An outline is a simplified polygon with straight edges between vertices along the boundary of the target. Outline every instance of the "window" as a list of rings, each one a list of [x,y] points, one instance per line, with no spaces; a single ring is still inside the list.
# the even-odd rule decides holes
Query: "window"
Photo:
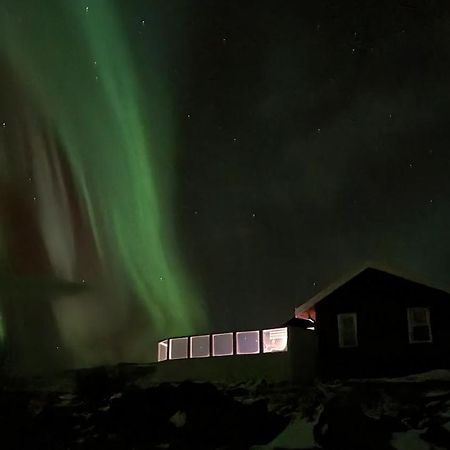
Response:
[[[168,340],[165,340],[158,343],[158,362],[167,360],[168,354]]]
[[[357,317],[356,313],[346,313],[344,314],[338,314],[337,318],[338,320],[339,347],[343,348],[358,347],[357,330]]]
[[[190,358],[195,358],[210,357],[210,335],[202,335],[200,336],[191,336]]]
[[[182,338],[175,338],[169,340],[169,360],[180,359],[184,359],[188,357],[188,340],[187,336]]]
[[[233,355],[233,333],[223,333],[219,334],[212,334],[213,356],[224,356]]]
[[[409,343],[428,343],[432,342],[432,338],[430,322],[430,317],[429,308],[421,307],[416,307],[414,308],[408,308],[407,311],[408,324],[409,338]]]
[[[287,327],[283,328],[279,328],[273,329],[263,330],[263,353],[280,352],[287,351],[288,336],[288,332]]]
[[[260,352],[260,341],[259,332],[257,329],[256,331],[236,332],[236,354],[256,354]]]

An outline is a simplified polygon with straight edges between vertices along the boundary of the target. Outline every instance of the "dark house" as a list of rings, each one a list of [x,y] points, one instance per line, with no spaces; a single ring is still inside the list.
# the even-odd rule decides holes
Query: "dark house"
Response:
[[[368,268],[342,282],[330,287],[296,309],[296,318],[314,320],[318,343],[318,375],[325,378],[395,376],[442,368],[450,368],[450,294],[445,292],[377,269]]]

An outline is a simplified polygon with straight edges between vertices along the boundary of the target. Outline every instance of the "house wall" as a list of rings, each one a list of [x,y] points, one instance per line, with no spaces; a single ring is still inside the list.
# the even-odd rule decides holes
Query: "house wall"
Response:
[[[319,374],[323,377],[361,377],[401,375],[433,369],[450,367],[450,328],[448,322],[450,315],[450,295],[443,292],[384,273],[375,271],[372,273],[363,272],[328,296],[316,305],[317,318],[316,329],[318,334],[319,360]],[[407,307],[430,307],[431,328],[433,339],[433,343],[410,344],[408,333]],[[337,318],[339,313],[357,313],[358,335],[358,346],[354,348],[339,348]]]
[[[296,327],[289,327],[289,339],[288,350],[289,362],[291,369],[291,381],[300,384],[308,384],[314,380],[317,375],[317,368],[318,346],[317,335],[315,331],[308,330]]]
[[[241,382],[264,379],[271,382],[292,382],[306,385],[314,379],[315,373],[317,342],[315,333],[307,330],[289,327],[288,336],[288,351],[273,353],[246,355],[237,355],[216,357],[170,360],[158,363],[154,377],[155,381],[168,381],[175,382],[187,380],[196,381],[227,382]]]

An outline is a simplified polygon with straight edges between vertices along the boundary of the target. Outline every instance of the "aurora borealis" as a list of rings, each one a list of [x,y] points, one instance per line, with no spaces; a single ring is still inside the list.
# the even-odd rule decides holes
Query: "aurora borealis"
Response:
[[[12,2],[2,10],[2,55],[17,80],[18,89],[27,101],[16,109],[17,125],[8,124],[9,139],[23,156],[16,161],[10,156],[6,141],[2,141],[2,151],[8,163],[25,178],[28,169],[31,173],[29,181],[34,186],[33,207],[49,267],[49,274],[71,282],[87,284],[84,293],[52,302],[52,309],[62,341],[55,344],[56,349],[69,348],[78,363],[108,362],[138,357],[144,358],[155,338],[161,335],[191,333],[205,324],[205,314],[200,293],[189,278],[178,250],[173,223],[173,175],[171,167],[175,147],[171,119],[166,112],[170,99],[156,73],[151,91],[141,89],[129,42],[114,3],[107,0],[96,1],[89,7],[73,2],[54,0],[32,6],[30,2]],[[143,333],[147,339],[140,339],[141,348],[134,350],[136,343],[125,338],[130,333]],[[96,354],[92,340],[107,342]]]
[[[449,142],[450,78],[450,10],[447,2],[422,0],[400,2],[360,0],[299,2],[292,1],[98,0],[0,0],[0,235],[1,293],[1,307],[7,336],[13,337],[18,357],[34,367],[42,354],[61,365],[145,359],[159,337],[278,326],[293,315],[294,308],[327,286],[370,261],[387,270],[450,292],[448,232],[450,225]]]

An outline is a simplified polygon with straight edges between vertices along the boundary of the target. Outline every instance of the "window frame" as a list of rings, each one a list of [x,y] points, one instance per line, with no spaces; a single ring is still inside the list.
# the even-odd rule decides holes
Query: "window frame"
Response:
[[[168,338],[164,340],[158,342],[158,362],[166,361],[168,360],[169,348]],[[164,347],[165,347],[165,356],[163,359],[161,356],[161,348]]]
[[[284,352],[288,352],[289,342],[289,328],[287,327],[283,327],[264,329],[261,332],[261,337],[260,341],[261,353],[267,354]],[[267,340],[270,340],[270,333],[271,331],[276,332],[280,332],[282,331],[284,335],[281,339],[285,340],[285,344],[284,348],[280,350],[276,349],[267,350],[268,345],[266,341],[267,332],[269,337]]]
[[[407,311],[408,331],[408,339],[410,344],[422,344],[433,343],[433,338],[431,325],[430,314],[430,308],[421,306],[419,307],[408,307],[406,313]],[[416,326],[427,326],[429,331],[429,340],[413,340],[413,328]],[[426,324],[421,325],[416,323],[415,325],[412,318],[413,316],[412,311],[421,309],[419,310],[425,310],[426,316]]]
[[[211,353],[212,357],[220,357],[233,356],[235,353],[235,341],[234,332],[226,332],[222,333],[216,333],[211,335]],[[215,342],[215,338],[221,336],[231,336],[231,352],[229,353],[216,354]]]
[[[207,358],[211,356],[211,335],[207,334],[203,335],[195,335],[190,337],[189,346],[190,347],[189,358],[193,359],[202,358]],[[207,355],[195,356],[193,354],[194,346],[194,340],[200,338],[207,338],[208,340],[208,348],[207,346],[208,353]]]
[[[261,353],[261,336],[260,330],[250,330],[248,331],[239,331],[235,332],[236,355],[246,355],[257,354]],[[257,337],[257,342],[258,350],[256,351],[249,352],[241,351],[240,346],[241,344],[239,340],[239,336],[245,335],[249,335],[251,334],[256,335]]]
[[[179,360],[188,359],[189,357],[189,337],[185,336],[186,337],[170,338],[169,341],[169,350],[168,359],[171,360]],[[173,345],[175,341],[181,341],[186,342],[186,356],[178,357],[173,357]]]
[[[338,342],[339,348],[355,348],[359,346],[358,334],[358,330],[357,313],[353,312],[351,313],[343,313],[337,314],[338,334]],[[342,323],[344,318],[349,318],[350,316],[353,320],[353,328],[355,340],[355,344],[347,345],[349,344],[344,344],[343,333],[343,328]]]

